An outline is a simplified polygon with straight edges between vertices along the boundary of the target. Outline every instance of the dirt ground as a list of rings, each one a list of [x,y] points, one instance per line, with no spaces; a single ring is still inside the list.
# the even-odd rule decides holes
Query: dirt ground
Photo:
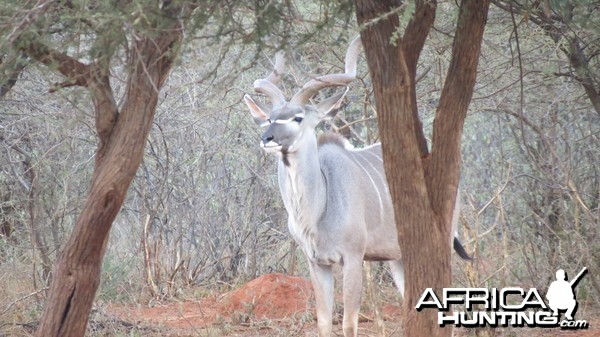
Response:
[[[251,321],[295,319],[307,314],[311,315],[310,301],[312,294],[312,286],[308,280],[298,277],[288,276],[281,274],[268,274],[254,280],[234,291],[218,296],[211,296],[192,301],[168,304],[145,308],[134,308],[110,306],[108,311],[114,315],[125,321],[181,329],[202,329],[221,324],[236,324],[249,325]]]
[[[258,278],[231,292],[217,296],[210,296],[192,301],[165,304],[152,307],[125,307],[112,305],[107,308],[105,314],[125,324],[146,330],[149,335],[153,332],[168,336],[316,336],[316,326],[313,291],[309,280],[299,277],[289,276],[282,274],[268,274]],[[398,331],[401,317],[401,308],[396,304],[384,304],[382,309],[385,320],[389,323],[391,331]],[[375,335],[375,328],[370,313],[361,316],[361,335]],[[338,335],[342,334],[340,323],[333,327]]]
[[[312,286],[307,279],[279,274],[269,274],[260,277],[231,292],[217,296],[215,295],[192,301],[165,304],[152,307],[125,307],[112,305],[107,307],[105,314],[124,325],[132,327],[146,335],[177,336],[317,336]],[[563,337],[600,337],[600,319],[589,320],[591,329],[574,331],[555,329],[504,329],[488,330],[486,336],[515,336],[540,337],[544,336]],[[402,336],[402,310],[397,303],[383,303],[382,307],[386,336]],[[372,319],[373,315],[367,311],[360,319],[359,336],[377,336],[377,329]],[[455,329],[455,336],[475,336],[475,331],[468,329]],[[335,324],[334,334],[341,337],[341,324]]]

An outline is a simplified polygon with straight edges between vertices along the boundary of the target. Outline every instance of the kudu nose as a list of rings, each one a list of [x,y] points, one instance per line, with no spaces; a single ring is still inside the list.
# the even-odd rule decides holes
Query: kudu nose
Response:
[[[273,140],[274,138],[275,137],[271,134],[263,134],[261,138],[264,144],[266,144]]]

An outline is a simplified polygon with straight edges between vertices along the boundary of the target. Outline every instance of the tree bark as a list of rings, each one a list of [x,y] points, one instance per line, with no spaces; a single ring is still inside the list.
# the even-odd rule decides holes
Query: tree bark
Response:
[[[425,43],[427,37],[435,19],[435,14],[437,6],[436,1],[417,0],[413,19],[409,22],[403,35],[402,47],[404,51],[411,84],[411,88],[416,88],[416,81],[417,65],[419,57]],[[423,126],[418,113],[418,107],[417,103],[416,90],[411,90],[411,100],[416,139],[418,143],[421,156],[424,157],[428,155],[429,151],[426,138],[424,133]]]
[[[406,276],[404,308],[406,315],[405,326],[405,336],[451,336],[452,328],[441,328],[437,323],[437,310],[427,310],[417,312],[414,308],[419,297],[428,286],[438,291],[451,285],[451,220],[459,178],[460,140],[465,116],[472,95],[482,37],[489,5],[488,1],[463,0],[461,4],[451,63],[434,124],[432,151],[430,155],[423,146],[424,137],[421,124],[418,120],[415,84],[416,63],[428,32],[434,20],[435,2],[417,2],[416,16],[395,44],[391,43],[390,39],[399,27],[398,15],[383,15],[400,6],[400,2],[391,0],[383,1],[356,0],[357,21],[365,28],[360,32],[374,89],[386,173],[394,205],[399,241],[402,251]]]
[[[477,70],[483,35],[489,7],[489,0],[463,0],[460,5],[457,25],[448,73],[441,93],[439,105],[436,111],[433,128],[431,162],[427,171],[428,190],[432,199],[432,207],[436,213],[442,214],[446,223],[450,223],[454,207],[460,172],[460,144],[464,123],[475,85]]]
[[[61,54],[46,50],[39,45],[25,45],[25,51],[36,60],[46,64],[59,62],[58,70],[70,79],[88,87],[92,95],[96,117],[96,126],[99,138],[99,145],[96,155],[96,163],[86,203],[63,250],[55,268],[48,299],[35,336],[84,336],[94,297],[100,281],[101,267],[109,232],[122,204],[129,186],[142,160],[145,146],[155,113],[159,91],[170,70],[177,53],[178,43],[181,37],[181,28],[178,24],[171,29],[163,31],[158,37],[136,36],[129,59],[129,72],[126,95],[120,113],[117,109],[110,86],[106,69],[92,65],[84,65]],[[67,68],[66,63],[75,66]]]

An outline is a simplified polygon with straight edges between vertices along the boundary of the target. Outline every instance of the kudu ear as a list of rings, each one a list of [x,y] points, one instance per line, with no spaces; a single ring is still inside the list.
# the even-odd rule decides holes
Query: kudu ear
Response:
[[[335,95],[326,99],[318,104],[316,107],[322,120],[329,120],[333,119],[342,105],[344,97],[348,91],[348,87],[344,92]]]
[[[244,97],[244,101],[250,110],[253,117],[254,122],[261,127],[270,124],[270,120],[267,111],[269,110],[265,106],[253,100],[247,93]]]

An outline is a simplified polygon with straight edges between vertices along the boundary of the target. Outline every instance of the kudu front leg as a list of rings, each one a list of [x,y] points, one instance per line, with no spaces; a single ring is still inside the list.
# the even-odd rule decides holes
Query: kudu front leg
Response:
[[[334,280],[332,266],[324,265],[320,265],[314,262],[310,262],[310,273],[316,300],[317,322],[319,333],[319,337],[330,337],[332,330],[332,321],[334,298]]]
[[[357,336],[358,328],[358,322],[362,291],[362,257],[356,257],[352,258],[344,258],[343,275],[343,290],[344,308],[343,327],[344,337],[353,337]]]

